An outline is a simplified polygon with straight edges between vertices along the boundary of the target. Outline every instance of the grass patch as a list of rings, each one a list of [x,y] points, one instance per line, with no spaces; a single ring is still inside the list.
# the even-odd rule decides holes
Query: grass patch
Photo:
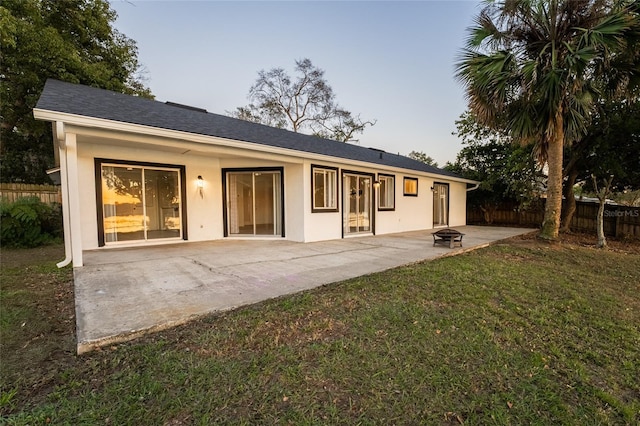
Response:
[[[78,357],[71,354],[67,340],[73,343],[73,325],[66,322],[67,311],[55,318],[55,308],[46,308],[53,317],[40,314],[41,305],[55,304],[57,289],[70,287],[71,278],[69,270],[57,271],[51,263],[2,267],[2,387],[0,397],[2,419],[10,424],[57,423],[90,424],[267,424],[271,423],[326,424],[638,424],[640,417],[640,255],[637,251],[613,250],[603,251],[572,244],[555,245],[517,240],[469,253],[370,275],[197,320],[192,323]],[[31,331],[23,334],[23,318],[29,318]]]

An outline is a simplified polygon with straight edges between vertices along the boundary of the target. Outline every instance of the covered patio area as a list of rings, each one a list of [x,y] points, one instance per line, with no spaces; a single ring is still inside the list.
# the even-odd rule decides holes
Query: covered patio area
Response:
[[[464,234],[463,247],[433,246],[432,230],[343,239],[310,243],[301,243],[282,240],[241,240],[229,239],[216,241],[115,249],[111,248],[84,252],[84,267],[74,269],[78,354],[106,344],[132,339],[144,333],[183,323],[197,316],[233,308],[412,263],[458,253],[488,245],[496,241],[532,232],[532,229],[466,226],[455,228]]]

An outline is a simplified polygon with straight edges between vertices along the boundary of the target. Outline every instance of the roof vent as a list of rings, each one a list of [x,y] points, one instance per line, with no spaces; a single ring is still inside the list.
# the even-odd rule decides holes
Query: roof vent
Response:
[[[383,159],[383,153],[386,153],[386,151],[380,149],[369,147],[367,148],[378,153],[379,153],[379,159]]]
[[[200,112],[207,113],[207,110],[205,109],[191,106],[177,103],[168,101],[166,101],[165,104],[170,106],[177,107],[189,110]]]
[[[379,152],[385,153],[387,151],[385,151],[381,149],[370,147],[368,147],[368,149]]]

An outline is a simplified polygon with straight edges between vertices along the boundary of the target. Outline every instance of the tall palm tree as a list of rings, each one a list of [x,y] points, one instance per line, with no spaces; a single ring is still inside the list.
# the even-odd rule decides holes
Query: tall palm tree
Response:
[[[489,127],[503,127],[514,140],[524,144],[534,143],[539,160],[548,164],[547,200],[540,238],[553,240],[558,238],[562,200],[562,177],[563,147],[580,138],[586,131],[593,110],[599,97],[619,93],[619,86],[628,84],[630,75],[639,71],[630,68],[623,79],[621,73],[612,73],[617,54],[628,48],[628,42],[638,34],[638,0],[503,0],[488,2],[477,17],[457,67],[457,77],[465,86],[470,109],[480,123]]]

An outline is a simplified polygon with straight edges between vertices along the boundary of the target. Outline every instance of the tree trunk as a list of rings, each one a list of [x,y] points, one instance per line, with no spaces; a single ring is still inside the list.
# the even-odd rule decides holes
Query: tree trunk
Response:
[[[494,205],[490,204],[484,204],[486,205],[481,205],[480,208],[483,213],[484,221],[485,219],[486,224],[490,225],[492,224],[494,219],[493,216],[497,208]]]
[[[614,177],[612,174],[608,179],[604,179],[604,186],[600,188],[598,186],[598,180],[595,175],[592,174],[592,180],[595,192],[599,202],[599,207],[597,215],[597,241],[596,248],[604,248],[608,246],[604,232],[604,214],[606,199],[610,193],[611,185]]]
[[[547,160],[548,167],[547,196],[545,207],[545,212],[541,231],[539,235],[540,239],[553,240],[557,240],[559,231],[562,202],[562,187],[563,175],[562,171],[563,159],[564,132],[563,127],[563,121],[560,112],[555,119],[553,135],[549,140]]]
[[[597,215],[597,241],[596,248],[603,248],[607,247],[607,243],[606,238],[604,232],[604,227],[603,223],[604,221],[605,199],[599,199],[599,207]]]
[[[570,232],[570,228],[572,219],[576,210],[576,203],[573,188],[577,179],[578,173],[577,169],[573,168],[568,173],[567,179],[563,190],[565,202],[564,208],[562,211],[562,215],[560,232]]]

